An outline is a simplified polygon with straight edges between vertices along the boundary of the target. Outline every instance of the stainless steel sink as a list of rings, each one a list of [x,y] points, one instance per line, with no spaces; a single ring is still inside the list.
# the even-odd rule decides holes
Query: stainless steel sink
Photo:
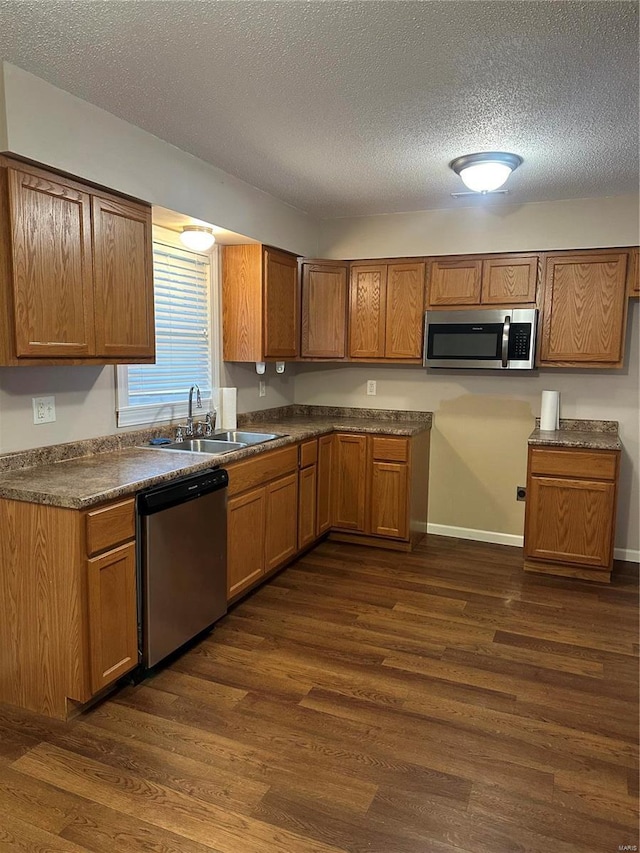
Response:
[[[247,445],[253,445],[273,440],[284,436],[281,434],[259,433],[240,431],[225,431],[214,433],[211,438],[224,443],[238,442]]]
[[[198,438],[196,439],[188,439],[170,444],[164,445],[159,445],[158,449],[174,451],[186,451],[202,453],[206,453],[214,455],[220,455],[241,449],[247,446],[247,442],[207,439]]]

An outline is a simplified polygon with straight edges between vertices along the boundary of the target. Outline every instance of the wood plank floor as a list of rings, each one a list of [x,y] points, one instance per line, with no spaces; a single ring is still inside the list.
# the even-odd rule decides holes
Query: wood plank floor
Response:
[[[114,853],[338,853],[602,853],[637,849],[638,753],[638,566],[618,563],[610,586],[524,574],[520,549],[431,537],[409,555],[325,542],[234,608],[207,638],[161,672],[137,686],[129,686],[68,725],[0,706],[0,850]]]

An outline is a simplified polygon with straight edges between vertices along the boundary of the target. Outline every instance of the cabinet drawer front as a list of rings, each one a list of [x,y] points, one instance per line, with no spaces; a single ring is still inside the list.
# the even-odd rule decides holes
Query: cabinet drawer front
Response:
[[[409,440],[405,438],[400,438],[374,437],[372,440],[372,456],[374,460],[397,462],[407,462],[409,457]]]
[[[296,445],[267,453],[227,467],[229,478],[228,495],[234,495],[253,487],[258,486],[285,474],[295,471],[298,466],[298,448]]]
[[[556,476],[582,477],[597,479],[614,480],[616,475],[617,451],[566,450],[532,448],[530,454],[530,470],[532,474],[538,474]]]
[[[86,513],[86,532],[87,554],[90,556],[114,547],[135,538],[135,502],[132,498],[122,502],[109,505]]]
[[[317,438],[309,441],[303,442],[300,446],[300,467],[304,468],[316,463],[318,456],[318,445]]]

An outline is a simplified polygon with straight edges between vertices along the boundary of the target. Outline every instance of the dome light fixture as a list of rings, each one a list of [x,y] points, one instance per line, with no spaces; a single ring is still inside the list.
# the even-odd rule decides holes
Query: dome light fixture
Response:
[[[215,237],[211,228],[194,225],[188,225],[183,227],[180,236],[181,242],[189,249],[196,252],[208,251],[215,242]]]
[[[485,194],[495,191],[505,183],[512,171],[516,169],[524,160],[518,155],[505,152],[482,152],[459,157],[450,162],[449,167],[459,175],[465,185],[474,192]]]

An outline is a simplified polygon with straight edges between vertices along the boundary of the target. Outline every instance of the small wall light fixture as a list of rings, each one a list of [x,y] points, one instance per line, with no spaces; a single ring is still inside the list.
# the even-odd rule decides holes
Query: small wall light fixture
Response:
[[[459,175],[465,185],[474,192],[485,194],[495,191],[505,183],[512,171],[518,167],[524,160],[518,155],[505,152],[482,152],[458,157],[449,163],[450,168]]]
[[[185,246],[193,251],[200,252],[207,251],[215,242],[215,238],[212,229],[203,226],[191,225],[183,226],[180,236],[181,241]]]

